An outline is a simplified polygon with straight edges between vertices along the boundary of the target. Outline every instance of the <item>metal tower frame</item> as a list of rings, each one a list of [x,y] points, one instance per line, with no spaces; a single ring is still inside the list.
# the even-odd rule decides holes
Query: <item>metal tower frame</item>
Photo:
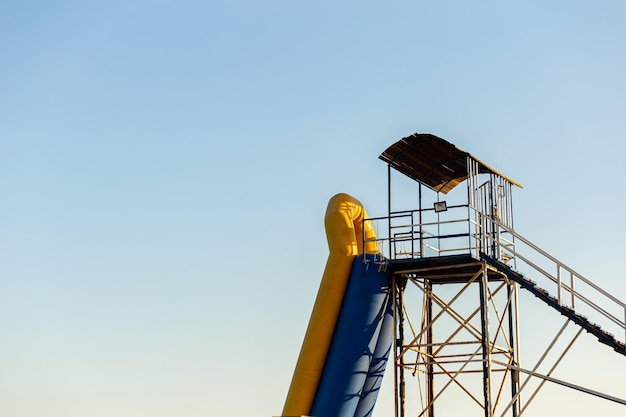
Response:
[[[435,402],[458,401],[458,392],[465,393],[468,399],[467,406],[477,406],[485,416],[492,416],[503,407],[510,408],[513,416],[518,416],[519,404],[517,397],[519,390],[518,353],[517,286],[513,281],[494,273],[486,262],[476,262],[466,258],[466,262],[433,266],[426,264],[422,267],[395,271],[393,276],[396,334],[394,349],[394,370],[396,415],[435,416]],[[422,409],[406,412],[407,374],[418,375],[417,384],[424,384],[425,398],[421,398]],[[421,297],[419,322],[410,314],[417,307],[415,300]]]
[[[415,416],[436,417],[453,414],[496,416],[522,416],[544,383],[548,381],[625,405],[626,401],[557,379],[551,375],[584,329],[617,352],[626,355],[626,305],[515,232],[513,227],[512,188],[520,185],[496,171],[473,156],[442,139],[430,134],[414,134],[393,144],[380,157],[388,166],[388,216],[368,219],[385,232],[376,239],[387,260],[393,283],[395,339],[394,356],[395,417]],[[566,317],[565,322],[536,363],[529,370],[520,365],[519,299],[518,292],[521,287]],[[418,182],[418,209],[392,210],[392,169]],[[467,193],[461,200],[450,203],[440,198],[463,182],[467,183]],[[572,337],[564,331],[572,323],[580,327]],[[609,333],[590,320],[592,316],[615,334]],[[564,348],[554,348],[565,337],[571,337]],[[541,286],[525,277],[541,278]],[[555,350],[556,358],[548,357]],[[541,382],[528,385],[531,380]]]

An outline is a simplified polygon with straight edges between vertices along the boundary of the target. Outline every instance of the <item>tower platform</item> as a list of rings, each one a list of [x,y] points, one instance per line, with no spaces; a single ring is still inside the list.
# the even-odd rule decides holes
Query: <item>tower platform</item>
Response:
[[[395,259],[388,262],[388,271],[395,275],[405,275],[409,277],[416,277],[427,278],[434,284],[461,283],[467,283],[487,266],[485,261],[476,259],[468,254],[419,258]],[[505,275],[493,268],[487,267],[487,275],[489,281],[501,281],[506,279]]]

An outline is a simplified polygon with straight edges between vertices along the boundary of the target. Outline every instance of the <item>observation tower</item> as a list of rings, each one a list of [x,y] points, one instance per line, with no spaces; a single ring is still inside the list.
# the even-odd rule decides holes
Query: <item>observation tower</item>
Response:
[[[626,355],[626,305],[516,232],[513,214],[513,190],[522,186],[470,154],[441,138],[430,134],[415,134],[397,141],[379,156],[388,165],[387,216],[366,218],[362,229],[374,228],[377,232],[374,240],[363,236],[364,246],[376,243],[386,259],[391,283],[393,306],[394,339],[392,364],[395,396],[395,416],[445,416],[444,404],[454,402],[469,416],[521,416],[546,381],[626,405],[626,401],[550,376],[582,332],[587,331],[608,347],[607,354]],[[563,325],[534,363],[524,363],[520,357],[520,329],[519,294],[526,290],[565,319]],[[567,345],[554,357],[554,345]],[[574,336],[566,336],[565,328],[575,328]]]

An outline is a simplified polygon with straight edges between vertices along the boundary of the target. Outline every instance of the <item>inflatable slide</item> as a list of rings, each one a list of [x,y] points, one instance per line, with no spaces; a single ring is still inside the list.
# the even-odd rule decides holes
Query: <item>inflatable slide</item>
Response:
[[[390,280],[376,242],[374,230],[370,222],[362,222],[368,216],[360,202],[351,196],[342,193],[334,196],[330,199],[324,219],[329,249],[329,254],[316,299],[282,413],[283,417],[302,416],[325,417],[366,417],[371,416],[393,340],[393,319]]]

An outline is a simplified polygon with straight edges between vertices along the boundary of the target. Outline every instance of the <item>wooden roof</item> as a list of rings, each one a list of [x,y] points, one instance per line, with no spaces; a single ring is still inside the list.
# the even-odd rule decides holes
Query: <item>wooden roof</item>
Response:
[[[467,160],[469,156],[478,163],[480,173],[492,173],[501,177],[521,188],[520,184],[508,178],[494,170],[470,154],[441,138],[431,134],[424,134],[416,133],[398,141],[386,149],[379,158],[401,173],[427,186],[435,191],[445,194],[467,178],[468,174]]]

